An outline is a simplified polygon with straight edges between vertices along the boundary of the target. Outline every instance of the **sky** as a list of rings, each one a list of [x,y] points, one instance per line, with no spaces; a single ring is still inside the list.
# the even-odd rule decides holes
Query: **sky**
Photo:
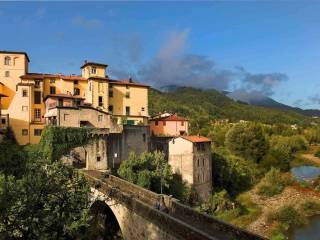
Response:
[[[29,72],[80,74],[80,66],[86,60],[109,64],[107,74],[114,79],[127,79],[131,77],[136,81],[147,83],[157,88],[170,85],[189,86],[230,91],[238,90],[252,92],[259,92],[283,103],[303,108],[320,108],[320,1],[254,1],[184,2],[175,2],[0,2],[0,50],[21,51],[27,52],[31,61],[29,67]]]

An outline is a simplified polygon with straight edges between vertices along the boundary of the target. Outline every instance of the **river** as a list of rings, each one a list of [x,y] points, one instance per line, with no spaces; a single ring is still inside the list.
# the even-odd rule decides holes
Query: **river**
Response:
[[[320,216],[315,216],[311,218],[310,217],[310,221],[307,226],[305,225],[298,229],[295,229],[290,236],[290,239],[295,240],[320,240]],[[302,166],[300,167],[296,167],[291,169],[291,172],[294,177],[299,181],[311,181],[320,176],[320,169],[319,167],[307,166]]]

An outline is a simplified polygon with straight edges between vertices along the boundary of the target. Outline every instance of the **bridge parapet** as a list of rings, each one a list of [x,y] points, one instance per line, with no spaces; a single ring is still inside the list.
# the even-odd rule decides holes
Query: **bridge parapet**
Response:
[[[169,235],[174,236],[174,238],[164,238],[166,239],[207,240],[205,239],[216,240],[220,239],[227,240],[232,240],[236,239],[243,240],[263,240],[265,238],[249,232],[221,221],[205,214],[202,214],[185,205],[181,204],[178,200],[165,195],[158,194],[135,185],[117,177],[96,171],[85,171],[84,173],[92,187],[104,194],[114,201],[119,203],[127,208],[132,212],[137,214],[161,229]],[[160,211],[155,207],[162,197],[164,197],[167,211]],[[147,238],[148,239],[164,239],[162,238]]]

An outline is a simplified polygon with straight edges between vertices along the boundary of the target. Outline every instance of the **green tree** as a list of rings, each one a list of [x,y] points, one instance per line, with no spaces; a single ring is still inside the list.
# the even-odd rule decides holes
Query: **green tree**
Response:
[[[226,146],[232,153],[236,155],[255,162],[259,163],[260,161],[266,153],[268,149],[268,144],[262,130],[261,125],[254,123],[238,123],[233,126],[227,133],[226,138]]]
[[[66,239],[75,238],[79,231],[87,226],[89,199],[89,187],[82,175],[70,168],[65,167],[59,163],[54,163],[49,165],[39,165],[33,164],[23,176],[21,179],[11,176],[0,175],[0,239]]]
[[[216,188],[225,189],[229,192],[228,193],[234,196],[241,192],[246,190],[250,188],[256,181],[259,174],[256,163],[249,162],[239,157],[235,156],[231,154],[225,149],[221,148],[214,149],[212,156],[212,160],[213,164],[212,169],[213,183]]]
[[[122,162],[118,171],[119,176],[131,182],[143,187],[159,193],[169,191],[169,183],[172,178],[172,172],[170,167],[164,159],[164,153],[156,151],[152,153],[143,153],[139,156],[132,152],[129,155],[128,159]]]

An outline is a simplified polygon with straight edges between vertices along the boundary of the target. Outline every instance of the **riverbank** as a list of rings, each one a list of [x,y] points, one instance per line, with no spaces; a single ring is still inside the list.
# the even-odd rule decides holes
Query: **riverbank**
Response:
[[[292,186],[286,187],[282,193],[271,197],[263,197],[257,193],[257,188],[255,188],[249,192],[252,202],[256,204],[261,207],[261,213],[252,223],[247,226],[247,229],[256,233],[263,236],[270,238],[274,233],[279,232],[288,231],[291,226],[282,226],[283,222],[275,221],[270,220],[270,216],[278,212],[285,207],[289,206],[295,209],[299,213],[303,208],[305,209],[308,204],[315,202],[320,204],[320,193],[308,188],[301,187],[299,184],[295,184]],[[320,209],[312,209],[312,211],[306,212],[307,214],[303,217],[308,217],[314,215],[320,214]],[[288,229],[283,229],[283,227],[286,228]]]

